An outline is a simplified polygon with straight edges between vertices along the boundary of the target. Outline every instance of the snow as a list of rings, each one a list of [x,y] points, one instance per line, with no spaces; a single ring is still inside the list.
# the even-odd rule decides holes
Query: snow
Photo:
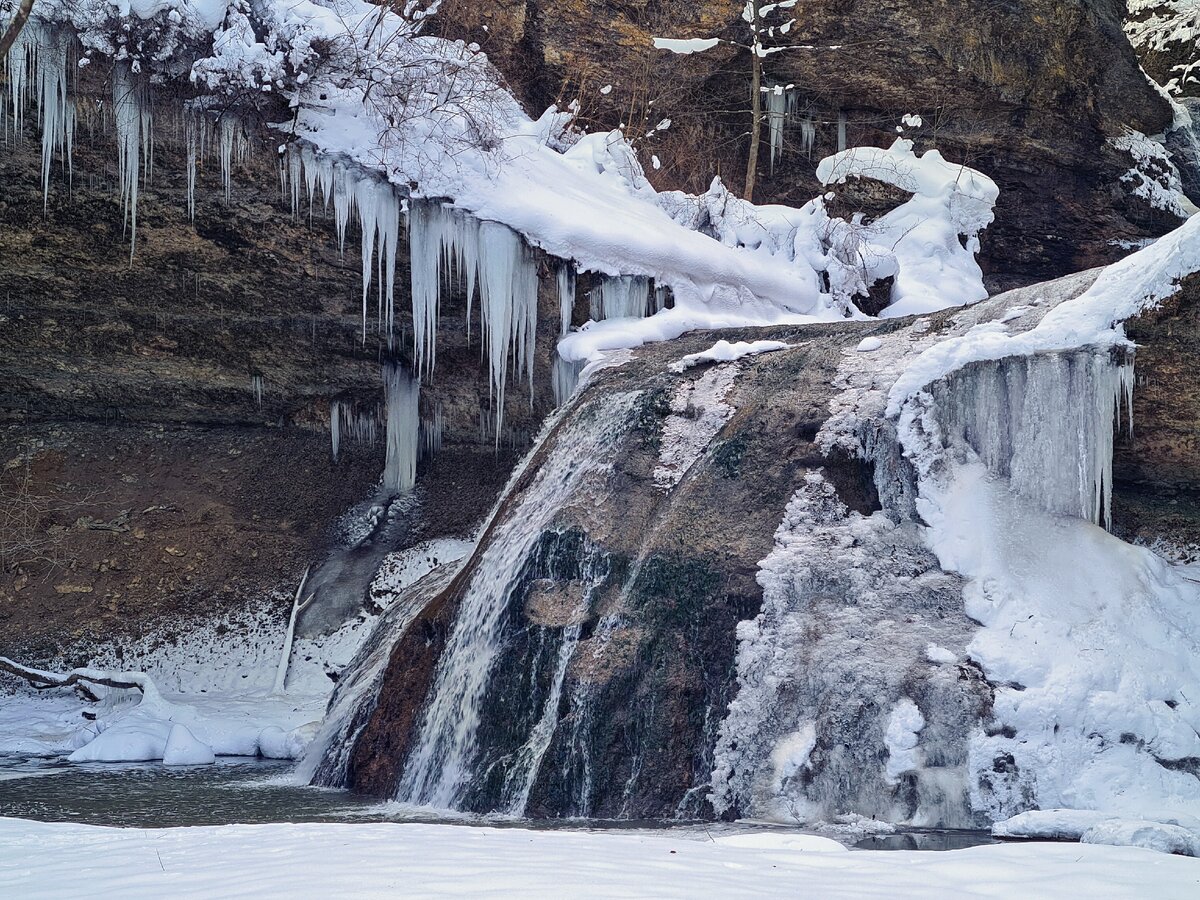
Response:
[[[95,654],[91,674],[100,675],[118,659],[144,670],[118,673],[121,681],[140,682],[146,692],[93,688],[103,701],[91,707],[95,721],[83,720],[80,700],[68,691],[0,693],[0,753],[63,754],[78,762],[158,761],[167,755],[175,726],[183,726],[196,742],[219,755],[298,759],[310,741],[334,686],[329,673],[336,675],[348,664],[370,632],[380,614],[363,612],[327,637],[295,639],[284,693],[273,691],[284,625],[269,616],[199,622],[174,628],[169,638],[153,632],[136,642],[107,647]],[[453,565],[474,546],[468,541],[443,538],[386,556],[369,591],[375,606],[385,611],[408,586],[440,566]],[[184,747],[183,734],[175,738]]]
[[[876,337],[868,337],[862,339],[856,347],[856,352],[861,353],[872,353],[882,348],[882,341]]]
[[[977,464],[956,465],[944,479],[925,479],[917,507],[930,528],[927,536],[943,567],[969,578],[964,594],[967,613],[983,625],[967,649],[996,686],[993,734],[978,734],[972,741],[972,770],[985,773],[973,801],[995,819],[1005,818],[1035,802],[1038,806],[1101,810],[1126,816],[1193,815],[1200,806],[1200,781],[1168,763],[1200,756],[1200,709],[1187,698],[1200,695],[1200,585],[1147,550],[1128,545],[1088,522],[1049,514],[1009,491]],[[1005,775],[985,776],[1002,756],[1016,762]]]
[[[201,742],[182,724],[176,724],[171,727],[162,755],[163,765],[172,766],[208,765],[215,762],[215,756],[211,747]]]
[[[816,897],[886,896],[896,898],[1035,896],[1051,898],[1152,896],[1166,900],[1194,897],[1200,870],[1196,861],[1135,848],[1033,843],[982,847],[941,853],[836,850],[817,838],[768,835],[712,840],[702,834],[560,831],[416,824],[316,824],[143,829],[118,829],[0,819],[0,893],[36,900],[69,896],[281,896],[371,896],[397,893],[427,897],[479,895],[528,898],[640,896],[796,897],[798,888]]]
[[[936,149],[917,156],[909,139],[899,139],[888,149],[862,147],[846,150],[820,162],[816,176],[825,186],[840,184],[852,177],[876,180],[914,194],[911,200],[866,226],[859,237],[868,257],[895,258],[897,265],[891,303],[882,314],[887,317],[915,315],[976,302],[987,296],[975,256],[978,249],[978,234],[991,223],[999,189],[990,178],[965,166],[948,163]]]
[[[680,483],[734,413],[736,409],[725,401],[739,373],[738,366],[719,366],[708,370],[695,380],[684,380],[676,387],[670,402],[671,413],[663,424],[657,465],[653,474],[655,486],[662,491],[669,491]]]
[[[1126,184],[1134,195],[1146,200],[1150,205],[1185,219],[1198,211],[1196,207],[1184,193],[1180,174],[1170,154],[1162,144],[1131,128],[1125,128],[1121,135],[1108,141],[1112,147],[1129,155],[1135,165],[1121,176],[1121,181]]]
[[[1200,819],[1190,816],[1171,818],[1161,821],[1145,819],[1124,819],[1110,814],[1089,810],[1051,809],[1026,812],[993,825],[992,832],[998,837],[1011,838],[1077,840],[1087,844],[1141,847],[1159,852],[1189,856],[1200,856]]]
[[[657,37],[653,39],[653,44],[656,49],[665,50],[681,55],[688,55],[707,51],[712,49],[720,43],[720,39],[716,38],[698,39],[670,39]]]
[[[707,350],[685,356],[669,366],[669,370],[676,373],[682,373],[696,366],[712,362],[732,362],[751,356],[787,349],[792,345],[780,341],[764,340],[749,342],[741,341],[733,343],[726,340],[720,340]]]
[[[884,737],[888,755],[886,770],[888,780],[896,784],[901,774],[918,768],[921,758],[918,750],[919,734],[925,727],[925,719],[916,705],[910,698],[902,698],[893,708],[887,724]]]
[[[954,653],[946,648],[931,643],[926,646],[926,657],[930,662],[940,665],[948,665],[958,662],[958,656]]]

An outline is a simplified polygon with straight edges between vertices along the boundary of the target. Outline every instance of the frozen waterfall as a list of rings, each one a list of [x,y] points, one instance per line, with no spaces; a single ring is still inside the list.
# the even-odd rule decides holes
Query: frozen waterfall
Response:
[[[1077,517],[1100,524],[1110,523],[1111,511],[1114,424],[1132,428],[1133,356],[1122,348],[1039,354],[968,364],[932,386],[933,408],[944,439],[953,448],[970,447],[992,473],[1008,479],[1013,490],[1050,512]]]

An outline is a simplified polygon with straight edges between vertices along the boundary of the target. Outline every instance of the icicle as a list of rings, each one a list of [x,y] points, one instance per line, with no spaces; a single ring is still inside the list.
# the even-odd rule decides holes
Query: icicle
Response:
[[[567,335],[570,330],[576,298],[576,273],[574,268],[568,263],[563,262],[558,269],[558,285],[560,301],[561,331],[562,336]]]
[[[385,490],[396,495],[410,492],[415,485],[420,435],[419,400],[419,383],[403,368],[393,365],[385,365],[383,374],[385,387],[386,415],[386,459],[383,481]]]
[[[9,89],[9,108],[11,113],[14,138],[19,140],[23,134],[25,110],[31,87],[29,72],[37,51],[37,38],[40,33],[40,25],[35,22],[29,22],[18,36],[8,53],[7,66]]]
[[[337,462],[340,454],[341,432],[342,402],[338,401],[332,401],[330,409],[330,429],[333,461]]]
[[[35,77],[42,131],[42,172],[44,211],[48,211],[48,197],[53,156],[56,151],[62,154],[64,168],[70,178],[74,172],[72,158],[76,117],[74,104],[68,94],[69,52],[72,34],[64,29],[46,30],[38,28],[37,33],[41,40],[34,53]]]
[[[297,217],[300,201],[300,190],[302,177],[302,159],[295,147],[290,146],[287,153],[287,169],[290,186],[290,196],[292,217],[294,221]]]
[[[509,353],[511,347],[516,375],[527,373],[531,392],[533,383],[533,351],[536,334],[538,279],[532,255],[519,235],[510,228],[496,223],[484,222],[479,227],[480,308],[484,335],[484,352],[489,364],[491,398],[494,403],[497,437],[502,429]]]
[[[136,249],[137,210],[140,178],[140,161],[150,138],[146,132],[151,126],[149,114],[142,111],[145,103],[140,86],[126,64],[118,63],[113,69],[114,115],[117,137],[119,186],[126,229],[131,241],[130,259],[131,265]]]
[[[358,210],[361,226],[363,276],[362,325],[362,338],[366,342],[368,298],[378,248],[379,288],[379,320],[386,323],[389,345],[391,347],[394,324],[394,284],[400,221],[400,199],[390,184],[378,182],[370,178],[360,178],[353,185],[355,206]]]
[[[251,389],[256,401],[256,405],[261,409],[263,397],[264,382],[262,374],[253,374],[251,380]]]
[[[663,285],[656,285],[654,291],[654,313],[661,312],[666,309],[670,293],[668,288]]]
[[[815,144],[816,130],[815,123],[811,116],[806,116],[801,123],[801,142],[802,150],[808,158],[811,158],[813,149]]]
[[[841,152],[847,150],[847,118],[844,112],[839,111],[838,118],[838,151]]]
[[[792,93],[780,85],[765,89],[770,151],[770,172],[774,172],[776,161],[782,156],[784,132],[789,102],[795,103],[792,99]]]
[[[240,125],[234,117],[227,113],[220,118],[220,161],[224,191],[226,201],[231,200],[232,192],[232,173],[235,156],[235,147],[238,143]]]
[[[196,204],[195,199],[199,145],[199,126],[196,117],[193,115],[188,117],[185,127],[186,131],[187,153],[187,208],[189,220],[194,222],[196,213]]]
[[[445,417],[443,409],[439,402],[433,416],[430,420],[422,422],[421,426],[422,444],[422,455],[426,458],[434,456],[442,449],[445,427]]]
[[[650,310],[650,280],[641,276],[619,276],[604,278],[596,289],[590,293],[591,318],[596,321],[620,318],[645,318]]]
[[[554,399],[556,407],[562,406],[573,394],[578,386],[580,375],[585,365],[585,361],[570,361],[563,359],[556,351],[554,358],[552,377],[552,386]]]

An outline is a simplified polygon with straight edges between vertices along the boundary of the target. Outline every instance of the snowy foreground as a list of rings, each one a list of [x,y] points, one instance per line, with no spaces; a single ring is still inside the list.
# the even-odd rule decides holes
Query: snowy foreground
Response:
[[[14,897],[117,896],[131,898],[157,896],[362,896],[400,892],[408,896],[622,897],[719,897],[1131,897],[1180,898],[1200,896],[1200,861],[1137,849],[1049,843],[1012,844],[946,852],[847,851],[825,838],[776,834],[738,835],[710,840],[694,835],[546,831],[419,824],[230,826],[152,830],[104,828],[0,818],[0,895]]]

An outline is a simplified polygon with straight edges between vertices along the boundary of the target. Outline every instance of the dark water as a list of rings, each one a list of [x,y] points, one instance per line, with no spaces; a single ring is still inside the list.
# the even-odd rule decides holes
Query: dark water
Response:
[[[449,817],[431,810],[384,804],[339,791],[319,789],[288,783],[292,763],[223,757],[216,765],[178,768],[152,764],[71,764],[66,759],[0,755],[0,815],[41,821],[127,827],[161,827],[275,823],[404,821],[544,829],[673,830],[720,836],[752,830],[748,826],[678,822],[531,821],[482,817]],[[856,844],[856,848],[882,850],[948,850],[995,842],[986,832],[915,830],[869,837]]]
[[[988,844],[1002,843],[985,831],[958,830],[948,829],[904,829],[893,834],[871,835],[853,844],[855,849],[876,850],[925,850],[940,851],[961,849]]]

